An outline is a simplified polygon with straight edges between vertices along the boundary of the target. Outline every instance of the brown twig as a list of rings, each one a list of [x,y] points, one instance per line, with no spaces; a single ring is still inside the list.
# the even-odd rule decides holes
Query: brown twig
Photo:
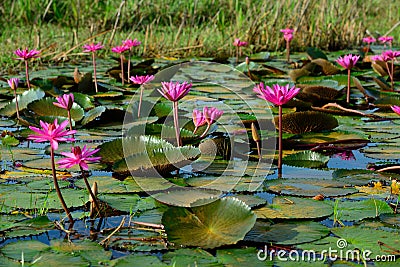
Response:
[[[125,222],[125,217],[123,217],[123,220],[122,218],[121,222],[117,228],[106,237],[106,238],[99,242],[100,245],[104,245],[110,238],[122,228]]]

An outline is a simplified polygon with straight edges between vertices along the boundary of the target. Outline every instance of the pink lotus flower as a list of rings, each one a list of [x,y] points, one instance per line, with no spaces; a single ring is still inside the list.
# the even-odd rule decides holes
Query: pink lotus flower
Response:
[[[382,57],[381,55],[373,55],[375,56],[371,56],[370,59],[373,61],[385,61]]]
[[[17,90],[19,83],[19,78],[11,78],[7,80],[7,81],[9,85],[12,90]]]
[[[243,41],[242,41],[238,38],[237,37],[233,43],[234,46],[240,47],[247,46],[248,44],[247,42]]]
[[[76,165],[78,165],[84,170],[88,170],[88,166],[87,163],[90,162],[97,162],[102,158],[100,157],[90,157],[99,151],[101,149],[95,149],[91,150],[86,147],[86,145],[84,145],[82,149],[79,146],[71,147],[71,152],[61,152],[62,155],[66,157],[67,158],[62,159],[57,162],[60,168],[70,168]]]
[[[391,89],[394,90],[394,66],[394,62],[398,56],[399,58],[400,56],[400,51],[396,51],[388,50],[381,53],[383,54],[380,55],[376,55],[371,57],[371,60],[376,61],[381,61],[385,62],[386,68],[389,76],[391,80]]]
[[[206,122],[210,125],[217,121],[223,114],[223,111],[218,109],[214,107],[208,108],[209,107],[204,107],[203,110],[203,112]]]
[[[130,49],[129,48],[129,47],[125,45],[123,45],[119,46],[113,47],[111,51],[117,53],[121,54]]]
[[[19,83],[19,79],[17,78],[11,78],[8,80],[7,81],[10,87],[13,91],[15,100],[15,105],[17,118],[19,121],[20,117],[19,112],[19,107],[17,95],[16,91],[18,87]]]
[[[382,57],[384,60],[382,61],[394,60],[398,57],[400,57],[400,51],[387,50],[387,51],[382,52]]]
[[[17,50],[13,52],[19,57],[15,59],[22,60],[27,60],[31,58],[35,58],[39,57],[40,51],[33,49],[34,50],[23,49],[25,50],[17,49]]]
[[[74,96],[71,92],[70,94],[65,94],[56,98],[57,100],[57,102],[53,102],[54,105],[67,110],[71,110],[74,100]]]
[[[340,57],[335,61],[339,64],[346,69],[350,69],[354,67],[359,59],[361,57],[358,55],[354,55],[354,56],[351,54],[349,54],[342,57]]]
[[[400,106],[393,105],[392,107],[391,105],[391,108],[396,114],[400,115]]]
[[[293,39],[293,35],[294,29],[288,28],[284,29],[281,29],[280,32],[282,32],[284,35],[284,39],[288,42],[289,42]]]
[[[386,44],[387,43],[391,44],[394,39],[393,36],[382,36],[377,39],[383,44]]]
[[[266,100],[274,104],[275,105],[280,106],[287,103],[290,100],[296,95],[297,95],[300,90],[300,88],[296,88],[295,86],[289,89],[289,83],[285,86],[281,86],[278,84],[274,84],[272,88],[268,86],[264,86],[264,85],[261,81],[261,83],[255,86],[253,90],[255,92],[258,94],[258,97]]]
[[[195,127],[195,131],[193,132],[196,132],[198,127],[200,127],[206,125],[207,123],[206,119],[203,113],[203,112],[200,111],[194,108],[192,116],[193,118],[193,122]]]
[[[28,140],[32,140],[35,142],[45,142],[49,141],[52,149],[57,150],[58,148],[58,142],[69,141],[74,141],[74,138],[67,137],[68,135],[72,135],[77,132],[74,130],[65,130],[66,125],[68,124],[68,120],[63,121],[60,125],[58,123],[56,118],[53,123],[48,123],[41,121],[40,122],[42,129],[36,127],[30,126],[28,127],[32,130],[38,134],[32,134],[28,136]]]
[[[132,40],[130,39],[126,39],[128,40],[123,41],[123,45],[128,47],[129,49],[133,47],[139,46],[142,43],[136,39]]]
[[[95,51],[100,50],[105,47],[99,42],[100,43],[94,44],[95,43],[87,44],[83,46],[84,50],[83,52],[97,52]]]
[[[365,43],[370,44],[376,42],[376,39],[373,37],[369,36],[364,38],[361,40]]]
[[[157,89],[159,93],[167,99],[173,102],[179,101],[181,99],[186,95],[187,95],[190,90],[192,86],[192,84],[191,83],[187,83],[186,81],[182,83],[176,82],[175,83],[171,81],[172,82],[161,82],[162,86],[162,88],[161,89]]]
[[[151,81],[155,78],[154,75],[149,75],[141,76],[135,75],[137,76],[131,76],[129,79],[135,84],[141,84],[139,85],[145,84]]]

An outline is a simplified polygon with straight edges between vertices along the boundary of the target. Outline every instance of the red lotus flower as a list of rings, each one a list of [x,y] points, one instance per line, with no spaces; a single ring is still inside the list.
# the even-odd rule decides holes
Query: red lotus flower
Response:
[[[203,112],[206,122],[210,125],[217,121],[223,114],[223,111],[218,109],[214,107],[208,108],[209,107],[204,107],[203,110]]]
[[[90,157],[99,151],[101,149],[92,149],[94,150],[88,149],[85,144],[82,149],[78,146],[75,146],[71,147],[71,152],[61,152],[62,155],[66,157],[67,158],[62,159],[57,162],[60,168],[70,168],[76,165],[78,165],[84,170],[88,170],[88,166],[87,163],[92,162],[97,162],[102,158],[100,157]]]
[[[335,61],[339,64],[346,69],[350,69],[354,67],[359,59],[360,57],[361,56],[349,54],[342,57],[340,57]]]
[[[100,43],[95,44],[93,43],[84,45],[83,48],[86,49],[82,52],[96,52],[96,51],[101,49],[105,47],[99,42]]]
[[[181,99],[186,95],[187,95],[190,90],[192,86],[192,84],[191,83],[187,83],[186,81],[182,83],[176,82],[175,83],[171,81],[172,82],[161,82],[162,86],[162,88],[161,89],[157,89],[159,93],[167,99],[173,102],[179,101]]]
[[[120,45],[122,46],[117,46],[112,48],[112,52],[113,52],[121,54],[130,49],[129,48],[129,47],[125,45]]]
[[[40,51],[34,49],[32,50],[25,49],[23,50],[17,49],[17,50],[13,52],[19,57],[15,59],[22,60],[27,60],[31,58],[35,58],[39,57],[38,54],[40,54]]]
[[[74,96],[71,92],[70,94],[65,94],[56,98],[57,100],[57,102],[53,102],[54,105],[67,110],[71,110],[74,100]]]
[[[255,92],[258,94],[258,97],[266,100],[276,105],[280,106],[284,104],[285,104],[296,95],[297,95],[300,90],[300,88],[296,88],[295,86],[289,89],[289,83],[285,86],[281,86],[278,84],[274,84],[272,88],[268,86],[264,86],[264,85],[261,81],[261,83],[255,86],[253,90]]]
[[[132,40],[130,39],[126,39],[128,40],[123,41],[123,45],[128,47],[129,49],[133,47],[139,46],[142,43],[136,39]]]
[[[396,114],[400,115],[400,106],[393,105],[392,107],[391,105],[391,108]]]
[[[369,36],[364,38],[361,40],[365,43],[370,44],[376,42],[376,39],[373,37]]]
[[[7,81],[9,85],[12,90],[17,90],[19,83],[19,78],[11,78],[7,80]]]
[[[135,75],[137,76],[131,76],[129,79],[135,84],[141,84],[139,85],[145,84],[151,81],[155,78],[154,75],[149,75],[141,76]]]
[[[52,149],[57,150],[58,148],[58,142],[69,141],[74,141],[75,139],[66,136],[75,134],[77,132],[74,130],[65,130],[66,125],[68,124],[68,120],[63,121],[60,125],[58,123],[56,118],[53,123],[48,123],[41,121],[40,122],[42,129],[36,128],[38,127],[28,126],[31,130],[37,133],[36,135],[34,134],[29,135],[27,139],[32,140],[35,142],[45,142],[49,141]]]

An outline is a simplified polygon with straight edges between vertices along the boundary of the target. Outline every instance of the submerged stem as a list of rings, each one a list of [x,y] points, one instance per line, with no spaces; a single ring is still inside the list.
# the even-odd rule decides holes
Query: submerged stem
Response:
[[[55,163],[54,156],[54,151],[53,147],[50,147],[51,157],[52,174],[53,176],[54,186],[57,193],[58,197],[67,216],[71,224],[75,223],[74,222],[72,215],[71,215],[69,210],[62,195],[61,191],[59,187],[58,182],[56,175]]]

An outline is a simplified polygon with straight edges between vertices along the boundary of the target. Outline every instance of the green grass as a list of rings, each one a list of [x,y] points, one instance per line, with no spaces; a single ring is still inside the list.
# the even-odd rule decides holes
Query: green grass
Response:
[[[280,29],[290,27],[295,28],[295,36],[292,42],[292,51],[304,50],[308,46],[314,46],[326,50],[335,50],[360,47],[362,38],[369,32],[375,36],[387,34],[395,37],[395,44],[400,42],[400,26],[395,27],[400,16],[400,5],[396,4],[396,0],[351,1],[337,0],[289,0],[275,1],[253,0],[194,0],[190,1],[164,0],[119,1],[113,0],[74,0],[70,1],[52,0],[5,0],[0,10],[0,40],[2,47],[0,54],[0,61],[3,67],[1,72],[11,72],[17,63],[12,52],[18,48],[35,48],[43,51],[42,60],[64,60],[73,56],[82,55],[82,45],[90,41],[103,42],[108,48],[102,55],[110,55],[110,47],[117,45],[126,38],[137,38],[143,42],[137,53],[150,57],[231,56],[235,53],[232,45],[233,39],[237,37],[249,42],[250,46],[244,49],[244,53],[284,50],[285,46]]]

